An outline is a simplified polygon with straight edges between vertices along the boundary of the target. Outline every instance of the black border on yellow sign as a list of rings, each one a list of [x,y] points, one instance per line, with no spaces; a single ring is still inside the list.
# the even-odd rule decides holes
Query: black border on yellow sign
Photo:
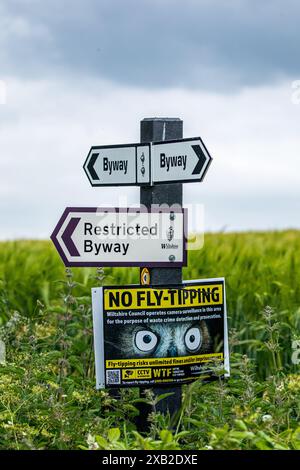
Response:
[[[228,339],[227,312],[226,303],[226,286],[224,277],[216,278],[197,279],[189,281],[183,281],[182,284],[146,285],[129,285],[121,286],[111,285],[92,289],[95,352],[96,366],[96,383],[97,388],[111,388],[118,387],[118,385],[106,385],[106,372],[116,370],[115,364],[109,366],[106,361],[104,345],[104,324],[106,311],[104,308],[104,296],[107,289],[119,290],[126,289],[131,289],[137,291],[143,289],[171,289],[182,290],[186,288],[192,288],[199,284],[202,288],[206,285],[219,285],[222,290],[222,298],[219,304],[223,311],[224,319],[224,358],[224,376],[229,378],[230,374]],[[150,367],[152,370],[153,367],[171,367],[164,364],[148,364],[140,361],[147,358],[136,359],[126,359],[127,363],[119,367],[119,373],[127,367],[141,368]],[[175,381],[163,380],[156,381],[153,385],[153,380],[149,382],[148,386],[160,386],[169,382],[174,386],[181,385],[197,379],[200,375],[189,377],[186,375],[184,379],[179,378]],[[167,308],[170,312],[177,310],[185,311],[190,309],[190,306],[181,306],[171,308]],[[127,385],[129,386],[147,386],[146,382],[137,380]],[[155,306],[156,311],[165,310],[166,306],[159,307]],[[210,363],[209,359],[203,357],[200,362]],[[188,367],[188,364],[177,364],[181,367]],[[125,387],[125,383],[120,383],[119,387]],[[194,308],[201,307],[201,305],[194,304]],[[162,361],[170,359],[168,358],[161,358]],[[133,365],[131,361],[138,361]],[[116,359],[111,359],[111,361],[119,361]],[[151,360],[160,358],[148,358]],[[172,367],[177,367],[174,363]],[[181,361],[180,356],[177,360]],[[216,351],[212,354],[217,354]],[[118,360],[123,362],[123,359]]]

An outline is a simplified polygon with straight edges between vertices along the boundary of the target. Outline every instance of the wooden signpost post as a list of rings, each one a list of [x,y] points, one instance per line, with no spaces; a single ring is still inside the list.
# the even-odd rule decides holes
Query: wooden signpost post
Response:
[[[179,139],[183,138],[183,121],[177,118],[172,119],[168,118],[147,118],[141,121],[141,127],[140,131],[141,143]],[[171,206],[175,204],[181,207],[182,205],[183,190],[182,183],[173,183],[171,184],[164,184],[152,186],[142,186],[140,189],[140,202],[150,209],[152,204],[167,204]],[[173,393],[169,397],[158,402],[156,410],[164,413],[169,412],[171,416],[180,409],[181,401],[181,386],[175,387],[163,387],[153,388],[153,392],[156,396],[167,393]],[[150,277],[149,284],[180,284],[182,281],[182,268],[149,268]],[[148,426],[146,416],[153,410],[148,406],[145,405],[140,407],[140,414],[138,422],[139,429],[146,430]],[[146,390],[142,390],[143,396]],[[141,269],[141,276],[143,269]]]

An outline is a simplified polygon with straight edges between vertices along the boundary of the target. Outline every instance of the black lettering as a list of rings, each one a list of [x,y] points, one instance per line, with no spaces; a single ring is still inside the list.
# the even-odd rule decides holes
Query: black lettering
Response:
[[[158,235],[157,234],[158,228],[157,222],[153,227],[150,227],[150,234],[154,236]]]
[[[190,292],[190,301],[192,304],[197,295],[197,293],[196,289],[192,289],[188,292]]]
[[[96,235],[101,235],[101,227],[100,226],[96,226],[94,229],[95,236]]]
[[[91,240],[85,240],[84,243],[84,252],[88,252],[86,253],[93,251],[93,244]]]
[[[112,307],[119,307],[120,305],[120,293],[117,291],[109,291],[109,306]]]
[[[212,300],[215,302],[219,302],[220,298],[219,294],[219,290],[218,287],[214,287],[212,290]]]
[[[182,291],[183,297],[183,304],[185,304],[187,299],[189,296],[189,291],[185,289]]]
[[[104,157],[103,160],[103,171],[108,171],[109,167],[108,169],[108,158]]]
[[[161,153],[160,156],[160,167],[163,168],[166,166],[166,158],[164,153]]]
[[[170,296],[170,301],[171,305],[175,305],[175,294],[178,292],[175,290],[170,290],[172,289],[168,290],[168,292]]]
[[[156,306],[156,302],[151,302],[151,291],[147,291],[147,305],[150,306]]]
[[[161,300],[163,295],[163,291],[161,290],[157,291],[155,290],[153,291],[156,298],[157,304],[159,307],[161,304]]]
[[[85,223],[84,226],[84,234],[87,235],[87,234],[92,235],[92,224],[90,223]]]
[[[108,243],[104,244],[103,242],[102,244],[102,248],[104,253],[109,252],[109,254],[112,250],[113,245],[110,242],[110,244]]]
[[[211,298],[211,293],[210,289],[204,290],[206,289],[202,289],[202,302],[210,302]]]
[[[145,299],[145,291],[141,290],[137,290],[137,305],[140,306],[141,306],[143,300],[144,301]]]
[[[129,307],[132,303],[132,296],[131,292],[126,291],[122,293],[121,297],[122,305],[126,307]]]

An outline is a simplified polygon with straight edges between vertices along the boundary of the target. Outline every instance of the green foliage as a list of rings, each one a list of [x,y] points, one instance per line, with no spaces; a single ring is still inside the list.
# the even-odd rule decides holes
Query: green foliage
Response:
[[[167,396],[155,397],[149,392],[144,399],[152,406],[149,433],[141,435],[135,427],[136,404],[140,401],[137,389],[122,390],[120,398],[112,398],[107,391],[96,391],[94,387],[94,366],[90,290],[93,285],[138,283],[138,269],[83,269],[65,270],[51,243],[40,241],[5,242],[0,244],[0,339],[6,348],[6,362],[0,360],[0,449],[205,449],[300,449],[300,385],[299,366],[292,364],[291,340],[299,338],[300,316],[300,234],[296,231],[281,232],[207,235],[202,251],[190,253],[189,267],[184,269],[184,279],[225,276],[227,285],[227,300],[230,328],[231,378],[225,381],[221,379],[222,371],[216,370],[217,381],[205,385],[199,380],[184,388],[182,407],[175,420],[155,412],[156,404]]]

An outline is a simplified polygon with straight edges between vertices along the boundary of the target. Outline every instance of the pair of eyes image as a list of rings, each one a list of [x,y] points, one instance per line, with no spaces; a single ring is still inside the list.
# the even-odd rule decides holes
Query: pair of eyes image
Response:
[[[149,329],[142,329],[135,333],[134,343],[138,350],[142,352],[146,352],[151,353],[155,350],[159,343],[160,339],[160,335]],[[202,336],[200,327],[196,326],[188,327],[183,336],[183,341],[187,351],[192,352],[196,351],[200,348],[202,341]]]

